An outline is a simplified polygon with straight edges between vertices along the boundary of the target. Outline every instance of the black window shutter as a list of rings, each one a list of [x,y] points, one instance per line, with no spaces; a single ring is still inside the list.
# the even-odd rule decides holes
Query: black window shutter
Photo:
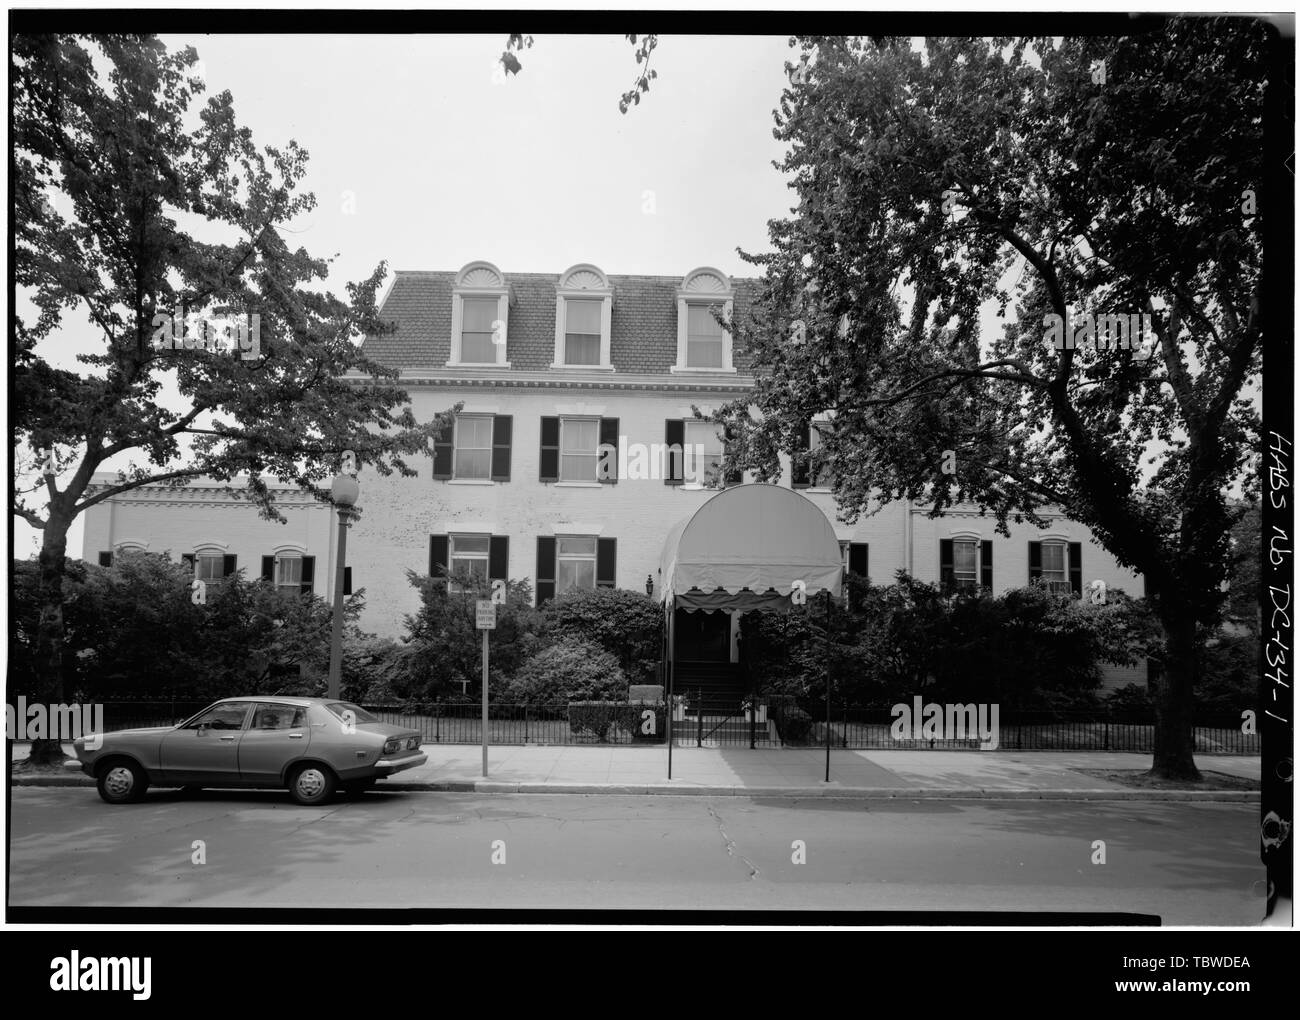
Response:
[[[1069,568],[1069,577],[1072,592],[1077,595],[1082,595],[1082,543],[1072,542],[1068,544]]]
[[[981,543],[980,560],[980,586],[992,590],[993,586],[993,541],[984,539]]]
[[[596,583],[598,587],[616,587],[616,538],[598,538],[597,545]]]
[[[493,421],[493,444],[490,475],[492,481],[510,481],[511,453],[513,415],[496,415]]]
[[[454,423],[450,423],[434,436],[434,452],[432,478],[437,479],[449,479],[453,478],[454,430]]]
[[[508,552],[509,540],[508,536],[494,536],[490,537],[488,576],[490,580],[506,580],[508,576]]]
[[[237,555],[223,555],[223,577],[234,575],[236,572]]]
[[[314,556],[303,556],[301,570],[301,586],[300,590],[302,594],[312,594],[314,587]]]
[[[952,585],[955,579],[954,568],[954,542],[950,539],[941,539],[940,544],[940,585]]]
[[[445,535],[430,535],[430,546],[428,574],[432,577],[444,577],[448,575],[449,553],[449,537]]]
[[[193,573],[195,569],[196,565],[196,554],[192,553],[185,553],[181,555],[182,563],[187,565]]]
[[[868,576],[869,562],[868,555],[869,547],[868,543],[849,543],[849,573],[852,578],[861,577],[863,582],[849,580],[849,589],[850,607],[857,608],[862,605],[864,594],[860,587]]]
[[[1041,542],[1033,541],[1028,542],[1029,552],[1029,579],[1031,583],[1041,577],[1042,571],[1042,546]]]
[[[598,480],[603,483],[614,484],[618,482],[618,456],[619,418],[600,418],[599,430],[600,458],[598,462]],[[604,466],[604,470],[599,469]]]
[[[98,564],[102,567],[111,567],[112,563],[113,553],[110,551],[102,551],[98,553]]]
[[[554,597],[556,582],[556,540],[554,536],[538,536],[537,541],[536,590],[536,605],[540,607],[545,602]]]
[[[352,595],[352,566],[345,566],[344,571],[344,586],[343,595]]]
[[[559,461],[560,419],[556,417],[542,417],[540,433],[540,482],[556,482],[559,478]]]
[[[263,556],[261,559],[261,577],[262,579],[274,582],[275,578],[275,557],[273,556]]]
[[[741,484],[743,483],[743,471],[736,470],[725,473],[723,480],[723,487]],[[727,446],[731,444],[731,434],[730,429],[724,427],[723,437],[724,443],[724,454],[725,456]]]
[[[665,419],[665,428],[666,464],[664,468],[664,483],[670,485],[681,485],[684,481],[684,467],[683,452],[685,440],[685,423],[683,419]]]
[[[792,454],[791,462],[792,488],[809,488],[811,474],[807,456],[810,446],[811,425],[805,425],[800,436],[799,442]]]

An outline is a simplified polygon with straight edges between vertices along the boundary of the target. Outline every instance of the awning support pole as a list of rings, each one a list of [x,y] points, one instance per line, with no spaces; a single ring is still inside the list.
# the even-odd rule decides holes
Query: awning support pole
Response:
[[[830,629],[832,596],[828,589],[825,593],[825,638],[826,690],[825,748],[826,752],[825,769],[825,782],[830,783],[831,714],[831,681],[830,654],[831,638]]]

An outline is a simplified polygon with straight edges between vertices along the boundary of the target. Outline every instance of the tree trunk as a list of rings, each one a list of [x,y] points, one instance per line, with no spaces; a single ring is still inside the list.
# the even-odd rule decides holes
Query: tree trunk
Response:
[[[63,702],[63,657],[64,643],[63,588],[66,564],[66,541],[70,520],[54,511],[53,506],[43,534],[42,548],[39,556],[41,605],[34,652],[35,686],[36,700],[47,707],[47,720],[55,718],[49,707]],[[29,758],[25,762],[30,766],[61,766],[68,756],[59,740],[47,738],[32,740]]]
[[[1195,622],[1186,618],[1163,621],[1166,634],[1166,663],[1154,692],[1155,720],[1153,764],[1150,774],[1158,779],[1198,780],[1202,777],[1195,764],[1193,730],[1194,693],[1201,674],[1202,658]]]

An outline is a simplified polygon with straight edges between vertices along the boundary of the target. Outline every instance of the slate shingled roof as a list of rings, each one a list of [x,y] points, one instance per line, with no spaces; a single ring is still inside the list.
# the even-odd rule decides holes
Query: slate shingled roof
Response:
[[[402,369],[444,366],[450,355],[452,292],[456,273],[433,271],[398,271],[381,310],[381,317],[397,325],[395,333],[367,337],[363,347],[367,356],[388,367]],[[612,291],[611,362],[618,373],[667,374],[677,359],[677,293],[681,277],[608,275]],[[554,361],[555,302],[558,274],[528,273],[504,273],[512,293],[507,330],[507,356],[514,371],[546,371]],[[733,319],[746,315],[758,288],[758,280],[734,279]],[[733,366],[742,373],[750,369],[748,356],[738,346],[733,353]]]

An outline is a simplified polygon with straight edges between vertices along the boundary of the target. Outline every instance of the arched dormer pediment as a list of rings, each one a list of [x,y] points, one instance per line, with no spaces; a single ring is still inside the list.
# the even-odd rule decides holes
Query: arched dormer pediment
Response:
[[[603,294],[611,289],[606,274],[593,264],[582,263],[571,267],[561,274],[557,286],[558,291],[591,291]]]
[[[480,260],[469,263],[456,274],[455,283],[456,288],[492,290],[499,290],[507,287],[504,275],[495,265],[486,261]]]
[[[703,266],[693,270],[684,277],[678,290],[683,294],[697,296],[717,295],[728,300],[732,298],[734,291],[730,278],[715,267]]]

